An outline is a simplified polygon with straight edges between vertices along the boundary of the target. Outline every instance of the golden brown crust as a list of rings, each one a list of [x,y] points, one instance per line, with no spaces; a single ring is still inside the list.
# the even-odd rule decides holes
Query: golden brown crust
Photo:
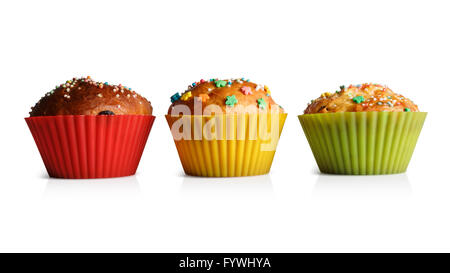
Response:
[[[76,115],[97,115],[103,111],[109,111],[106,113],[117,115],[152,115],[152,107],[149,101],[139,95],[130,88],[120,85],[109,85],[106,81],[105,83],[93,81],[89,76],[86,78],[74,79],[66,81],[66,83],[60,85],[40,99],[38,103],[33,107],[30,113],[30,117],[39,116]]]
[[[272,111],[283,112],[282,107],[275,103],[271,96],[270,91],[267,86],[256,84],[243,79],[236,79],[224,80],[212,79],[208,81],[201,80],[200,82],[193,83],[181,96],[177,93],[171,97],[172,103],[168,110],[168,114],[179,114],[176,106],[184,105],[188,107],[191,114],[194,114],[194,105],[198,106],[201,105],[201,114],[208,106],[217,106],[224,113],[243,113],[261,111],[265,112]],[[209,107],[212,111],[213,107]]]
[[[377,84],[363,84],[355,86],[351,85],[345,88],[345,86],[341,86],[339,91],[332,93],[327,92],[322,94],[318,99],[312,101],[305,110],[304,114],[324,113],[343,112],[414,112],[418,112],[419,110],[417,106],[410,100],[401,95],[395,93],[390,89],[385,86]]]

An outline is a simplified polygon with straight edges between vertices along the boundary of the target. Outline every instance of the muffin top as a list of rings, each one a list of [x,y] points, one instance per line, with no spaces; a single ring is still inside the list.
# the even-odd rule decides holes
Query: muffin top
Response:
[[[240,79],[230,79],[220,80],[218,79],[202,80],[192,83],[185,92],[180,95],[179,93],[174,94],[171,98],[172,103],[168,110],[168,114],[180,114],[177,110],[177,106],[186,106],[190,109],[190,114],[194,114],[194,107],[201,106],[202,111],[209,106],[215,105],[215,110],[220,110],[224,113],[254,113],[259,111],[266,112],[274,111],[283,112],[282,107],[275,103],[271,96],[271,92],[267,86],[253,83],[246,79],[242,78]],[[212,107],[211,112],[217,113]]]
[[[152,115],[152,104],[130,88],[120,85],[111,85],[107,82],[99,82],[92,80],[89,76],[85,78],[75,78],[57,86],[38,101],[34,107],[31,108],[30,117],[41,116],[74,115]]]
[[[344,112],[418,112],[419,110],[417,106],[410,100],[401,95],[395,93],[387,87],[379,84],[372,84],[366,83],[361,85],[340,86],[340,90],[336,91],[332,93],[328,92],[324,93],[318,98],[312,101],[308,105],[303,114],[325,113]]]

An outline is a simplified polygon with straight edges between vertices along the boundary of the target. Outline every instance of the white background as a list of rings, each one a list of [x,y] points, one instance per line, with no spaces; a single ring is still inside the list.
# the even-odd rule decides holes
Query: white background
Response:
[[[133,251],[167,252],[196,251],[245,252],[450,251],[450,184],[448,180],[449,132],[448,120],[450,45],[450,8],[447,1],[119,1],[79,1],[2,1],[0,5],[0,78],[2,103],[0,109],[0,251]],[[49,179],[24,119],[31,106],[46,92],[69,78],[88,75],[97,80],[130,86],[151,100],[157,117],[136,176],[116,179],[83,181]],[[270,174],[265,176],[231,179],[207,179],[184,176],[165,117],[172,93],[183,91],[191,82],[212,77],[246,77],[270,87],[274,98],[289,113]],[[327,91],[334,91],[340,86],[364,82],[382,83],[412,99],[429,114],[407,174],[387,176],[332,176],[319,174],[296,115],[301,114],[308,101]]]

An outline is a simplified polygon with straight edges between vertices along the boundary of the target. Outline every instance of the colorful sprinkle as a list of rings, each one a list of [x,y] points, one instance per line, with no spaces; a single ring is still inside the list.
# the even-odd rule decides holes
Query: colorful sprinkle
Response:
[[[411,112],[410,108],[404,108],[404,112]]]
[[[180,99],[184,101],[187,101],[190,97],[191,99],[192,95],[191,91],[187,91],[189,92],[184,93],[181,97]]]
[[[218,81],[215,81],[215,84],[217,88],[225,87],[227,83],[227,81],[220,80],[216,80]]]
[[[365,100],[363,96],[357,96],[353,98],[353,101],[358,104],[364,102]]]
[[[199,101],[205,102],[209,99],[209,95],[205,94],[200,94],[198,98],[201,100]]]
[[[238,101],[235,96],[236,95],[230,95],[232,96],[227,96],[226,99],[225,104],[228,106],[233,107],[236,103],[237,105]]]
[[[179,100],[181,97],[179,93],[177,91],[177,93],[171,96],[170,98],[172,103],[174,103],[174,102]]]
[[[258,106],[259,108],[264,110],[265,109],[267,105],[264,99],[262,98],[261,98],[257,100]]]
[[[244,94],[245,95],[249,95],[253,94],[253,93],[250,87],[248,86],[243,86],[242,85],[241,90]]]
[[[264,89],[267,94],[267,96],[270,96],[271,94],[271,92],[267,85],[264,85]]]

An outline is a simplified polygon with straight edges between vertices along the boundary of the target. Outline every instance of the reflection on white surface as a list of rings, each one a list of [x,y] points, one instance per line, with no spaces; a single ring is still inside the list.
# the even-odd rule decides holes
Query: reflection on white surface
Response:
[[[262,175],[258,176],[238,177],[225,178],[184,176],[181,191],[183,195],[198,195],[214,197],[215,196],[241,197],[256,196],[264,196],[271,195],[273,192],[272,184],[270,175]]]
[[[138,196],[140,192],[139,182],[137,178],[134,174],[133,176],[115,178],[101,179],[62,179],[48,178],[46,189],[44,195],[45,198],[65,198],[67,197],[84,199],[107,198],[128,198]]]
[[[340,175],[319,174],[312,194],[317,197],[350,198],[388,198],[407,197],[412,194],[412,189],[407,174],[383,175],[364,176]]]

